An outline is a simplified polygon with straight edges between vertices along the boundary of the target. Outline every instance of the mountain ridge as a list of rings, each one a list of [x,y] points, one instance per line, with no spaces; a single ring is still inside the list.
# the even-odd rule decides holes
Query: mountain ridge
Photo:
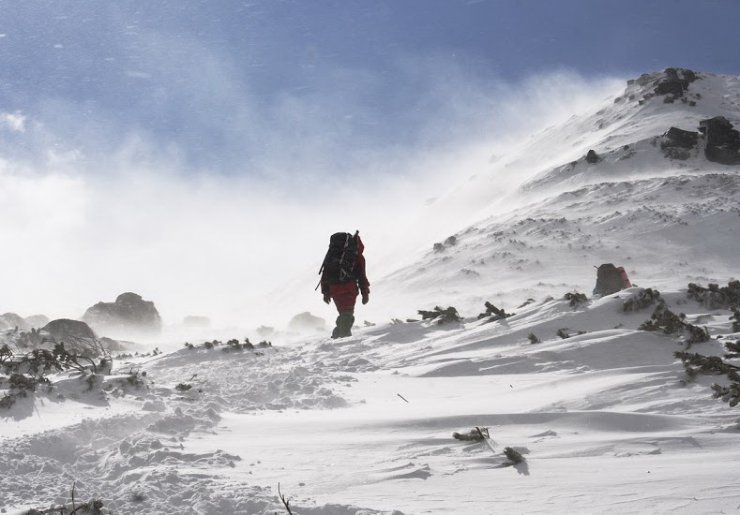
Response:
[[[589,111],[574,115],[563,124],[545,129],[514,155],[504,156],[502,165],[465,186],[480,198],[488,190],[489,204],[478,208],[478,221],[461,227],[443,242],[431,243],[424,253],[382,279],[381,285],[420,304],[455,303],[471,310],[488,298],[497,298],[508,307],[532,297],[553,294],[552,289],[590,291],[596,276],[591,267],[606,261],[624,265],[639,285],[681,288],[689,280],[725,282],[740,270],[738,253],[740,204],[740,167],[712,162],[705,157],[706,137],[697,131],[696,143],[690,149],[670,145],[686,131],[696,131],[702,121],[723,115],[731,124],[740,122],[740,77],[715,75],[671,68],[629,81],[624,92]],[[536,164],[521,165],[533,157],[526,149],[533,146],[548,159],[563,156],[563,165],[538,170]],[[494,188],[498,173],[516,183],[508,192]],[[517,179],[506,174],[506,167],[530,169]],[[448,195],[465,198],[466,190],[459,188]],[[589,149],[597,158],[589,163]]]

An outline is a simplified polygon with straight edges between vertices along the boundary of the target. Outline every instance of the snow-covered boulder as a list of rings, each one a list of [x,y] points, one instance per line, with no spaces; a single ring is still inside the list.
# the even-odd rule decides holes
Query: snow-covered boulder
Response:
[[[127,292],[118,296],[115,302],[100,302],[89,308],[81,318],[97,331],[116,336],[136,334],[158,334],[161,330],[161,319],[157,309],[152,301],[143,300],[141,296],[135,293]]]

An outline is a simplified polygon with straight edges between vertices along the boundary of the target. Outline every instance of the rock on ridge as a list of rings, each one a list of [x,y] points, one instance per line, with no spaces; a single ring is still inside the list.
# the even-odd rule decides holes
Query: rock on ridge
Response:
[[[145,334],[158,334],[161,330],[161,318],[153,302],[143,300],[139,294],[127,292],[118,296],[114,302],[100,302],[89,308],[82,317],[84,321],[90,324],[93,328],[113,334],[128,334],[132,333]]]

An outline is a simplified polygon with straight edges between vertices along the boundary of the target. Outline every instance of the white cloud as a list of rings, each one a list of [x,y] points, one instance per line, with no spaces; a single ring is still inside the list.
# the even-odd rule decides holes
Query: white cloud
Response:
[[[371,281],[392,269],[395,262],[416,245],[425,245],[467,216],[466,206],[455,206],[456,211],[435,212],[439,204],[425,205],[427,198],[443,196],[473,175],[491,171],[490,155],[521,139],[521,135],[583,107],[611,88],[611,83],[590,81],[568,74],[544,75],[516,85],[476,81],[450,66],[439,81],[416,70],[427,82],[419,116],[428,118],[419,145],[357,152],[334,116],[324,116],[316,110],[330,104],[331,90],[312,97],[287,96],[269,112],[225,73],[229,66],[215,64],[205,72],[209,79],[179,93],[207,106],[209,93],[220,98],[210,100],[221,107],[237,102],[231,121],[236,137],[261,138],[265,146],[250,166],[265,173],[247,175],[224,173],[224,167],[196,169],[176,145],[166,144],[143,130],[124,133],[114,151],[87,152],[59,145],[57,134],[41,138],[47,145],[44,161],[29,166],[8,156],[0,171],[0,231],[6,239],[0,257],[2,291],[0,309],[28,314],[42,311],[51,316],[77,316],[98,300],[111,300],[122,291],[135,291],[156,302],[168,323],[190,314],[210,316],[217,322],[247,326],[283,324],[296,312],[324,308],[313,290],[330,233],[359,229],[367,244]],[[363,112],[351,97],[335,105],[336,112]],[[219,75],[226,81],[209,91],[204,84]],[[203,111],[217,127],[222,117]],[[67,117],[76,110],[71,104],[63,108]],[[79,112],[78,124],[84,125],[85,117]],[[225,169],[241,165],[232,161]]]
[[[19,112],[13,113],[0,113],[0,127],[4,128],[13,132],[25,132],[25,128],[26,118],[23,114]]]

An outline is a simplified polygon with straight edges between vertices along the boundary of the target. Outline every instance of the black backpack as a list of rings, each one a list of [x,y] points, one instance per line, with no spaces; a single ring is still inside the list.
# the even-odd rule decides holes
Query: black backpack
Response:
[[[324,276],[328,283],[345,282],[349,282],[357,279],[355,267],[356,265],[358,248],[357,243],[358,231],[354,235],[341,232],[333,234],[330,238],[329,248],[322,264],[319,274],[324,273]]]

